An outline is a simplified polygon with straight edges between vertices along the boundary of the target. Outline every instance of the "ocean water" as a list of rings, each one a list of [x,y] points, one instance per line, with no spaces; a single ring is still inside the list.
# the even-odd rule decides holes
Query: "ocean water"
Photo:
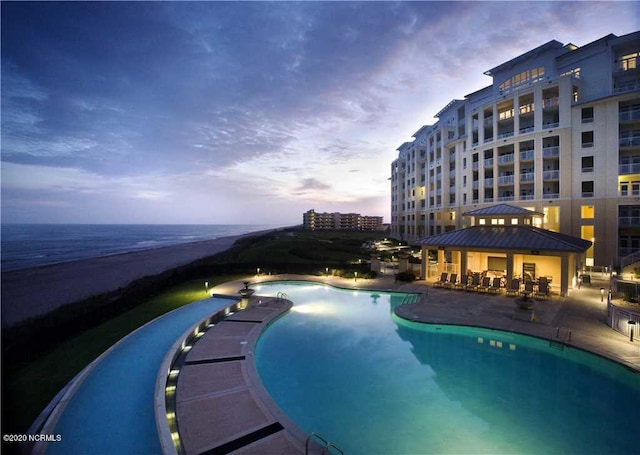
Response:
[[[2,224],[1,229],[1,270],[6,271],[28,268],[88,258],[99,257],[198,241],[210,240],[222,237],[238,235],[280,227],[272,225],[99,225],[62,224]]]

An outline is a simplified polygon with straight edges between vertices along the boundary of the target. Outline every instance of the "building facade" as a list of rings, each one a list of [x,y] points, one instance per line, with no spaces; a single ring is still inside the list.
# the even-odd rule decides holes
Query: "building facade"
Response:
[[[330,213],[324,212],[316,212],[312,209],[303,214],[303,228],[310,230],[381,230],[383,227],[383,217],[373,216],[365,216],[355,213],[344,213],[334,212]]]
[[[622,36],[609,35],[582,47],[551,41],[485,72],[494,81],[491,85],[451,102],[436,115],[437,123],[420,128],[413,136],[414,140],[401,145],[391,167],[391,235],[409,241],[471,226],[461,213],[503,202],[543,213],[539,227],[592,241],[594,245],[586,252],[585,265],[625,264],[632,254],[640,252],[640,31]]]

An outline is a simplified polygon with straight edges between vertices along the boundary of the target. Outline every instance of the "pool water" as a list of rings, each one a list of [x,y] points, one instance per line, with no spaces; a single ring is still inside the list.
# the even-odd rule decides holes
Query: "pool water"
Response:
[[[393,308],[402,302],[405,294],[339,290],[328,286],[308,283],[277,282],[255,286],[259,295],[274,295],[284,291],[294,303],[292,311],[272,324],[260,338],[256,351],[257,369],[266,389],[288,417],[307,433],[318,432],[349,454],[547,454],[551,453],[608,454],[640,453],[640,442],[636,436],[640,402],[640,376],[618,364],[577,349],[550,347],[548,341],[495,330],[412,323],[393,316]]]
[[[114,454],[162,454],[156,427],[154,399],[156,377],[163,359],[175,341],[191,327],[207,316],[231,304],[232,300],[221,298],[210,298],[180,308],[157,319],[144,326],[123,340],[103,358],[89,374],[69,401],[52,433],[61,435],[61,441],[48,444],[46,455],[94,454],[99,455]]]

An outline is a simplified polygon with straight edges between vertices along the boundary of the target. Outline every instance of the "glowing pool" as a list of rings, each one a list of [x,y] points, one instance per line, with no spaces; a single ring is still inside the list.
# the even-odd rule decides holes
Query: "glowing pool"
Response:
[[[274,295],[283,291],[294,303],[293,310],[272,324],[260,338],[256,351],[257,368],[266,389],[286,414],[306,433],[318,432],[349,454],[492,453],[528,453],[628,454],[640,452],[640,446],[635,435],[640,407],[640,375],[618,364],[576,349],[552,347],[545,340],[499,331],[453,326],[440,326],[412,323],[393,316],[393,307],[402,302],[405,294],[341,290],[311,283],[275,282],[254,287],[259,295]]]

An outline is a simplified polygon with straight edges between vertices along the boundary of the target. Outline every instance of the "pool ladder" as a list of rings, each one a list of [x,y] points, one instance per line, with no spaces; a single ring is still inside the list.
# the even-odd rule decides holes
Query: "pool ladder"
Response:
[[[556,330],[555,340],[550,338],[549,343],[549,347],[554,347],[558,349],[563,350],[567,343],[567,342],[571,341],[571,330],[568,330],[563,337],[562,340],[558,340],[560,339],[560,327],[557,327]]]
[[[278,292],[276,296],[276,299],[281,300],[289,300],[289,296],[286,293],[282,292]]]
[[[336,451],[341,454],[344,455],[344,453],[341,449],[331,442],[327,441],[323,436],[313,431],[308,437],[305,444],[305,455],[309,455],[310,454],[309,450],[311,441],[314,439],[318,440],[323,448],[322,449],[321,455],[329,454],[333,453]],[[331,452],[332,448],[334,452]]]

